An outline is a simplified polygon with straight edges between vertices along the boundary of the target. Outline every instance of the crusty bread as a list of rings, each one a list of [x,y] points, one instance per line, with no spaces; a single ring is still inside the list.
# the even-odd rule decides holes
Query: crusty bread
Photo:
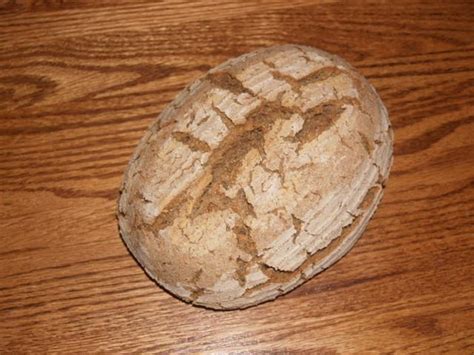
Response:
[[[272,299],[289,291],[334,263],[351,248],[363,231],[379,203],[392,161],[392,134],[386,109],[371,85],[341,58],[306,46],[286,45],[256,51],[225,62],[183,90],[149,129],[139,144],[126,171],[119,202],[119,222],[121,234],[129,249],[153,279],[171,293],[188,302],[214,309],[230,309],[245,308]]]

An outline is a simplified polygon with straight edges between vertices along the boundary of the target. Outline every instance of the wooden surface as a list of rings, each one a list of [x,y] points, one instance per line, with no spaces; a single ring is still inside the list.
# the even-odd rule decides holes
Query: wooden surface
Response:
[[[474,353],[474,2],[339,3],[331,1],[222,1],[217,5],[208,0],[159,2],[30,1],[1,1],[0,20],[0,219],[0,352],[55,352],[286,351],[305,351],[313,353],[386,352]],[[184,85],[226,59],[263,46],[290,42],[316,46],[344,57],[369,78],[388,107],[395,132],[395,161],[385,196],[365,234],[350,253],[337,264],[281,299],[243,311],[218,312],[192,307],[175,299],[152,283],[128,253],[117,232],[115,212],[118,187],[131,152],[147,126]]]

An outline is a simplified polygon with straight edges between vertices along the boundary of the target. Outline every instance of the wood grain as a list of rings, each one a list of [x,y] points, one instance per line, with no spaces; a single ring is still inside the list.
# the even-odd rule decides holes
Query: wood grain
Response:
[[[179,0],[168,2],[0,1],[0,241],[0,348],[2,352],[89,352],[268,351],[326,353],[368,352],[474,352],[474,94],[474,7],[472,2],[341,3],[329,1],[225,1],[218,4],[205,0],[192,3]],[[240,312],[214,312],[185,305],[154,285],[132,259],[118,235],[115,211],[119,183],[131,153],[147,126],[184,85],[226,59],[257,48],[282,43],[298,43],[318,47],[344,57],[372,82],[387,106],[395,131],[395,162],[383,200],[367,231],[351,252],[336,265],[279,300]]]

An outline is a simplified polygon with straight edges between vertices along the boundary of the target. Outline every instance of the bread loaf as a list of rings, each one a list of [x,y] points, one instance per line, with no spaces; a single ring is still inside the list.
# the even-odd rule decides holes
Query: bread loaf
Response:
[[[121,235],[129,249],[150,276],[161,286],[184,301],[214,309],[239,309],[258,304],[288,292],[338,260],[352,247],[365,228],[379,203],[392,161],[392,134],[386,109],[371,85],[348,64],[337,56],[305,46],[287,45],[259,50],[228,61],[213,69],[182,91],[146,132],[129,163],[121,190],[118,216]]]

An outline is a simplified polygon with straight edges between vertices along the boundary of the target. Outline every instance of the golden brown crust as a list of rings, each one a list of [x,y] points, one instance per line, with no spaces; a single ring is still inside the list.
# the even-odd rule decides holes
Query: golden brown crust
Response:
[[[340,58],[309,47],[286,45],[257,51],[230,60],[215,68],[185,89],[161,115],[139,144],[126,172],[119,202],[119,223],[122,236],[129,248],[150,275],[162,286],[183,300],[214,309],[244,308],[272,299],[292,289],[336,261],[347,252],[361,234],[382,196],[384,182],[388,176],[392,154],[392,135],[386,110],[375,91],[366,80]]]

